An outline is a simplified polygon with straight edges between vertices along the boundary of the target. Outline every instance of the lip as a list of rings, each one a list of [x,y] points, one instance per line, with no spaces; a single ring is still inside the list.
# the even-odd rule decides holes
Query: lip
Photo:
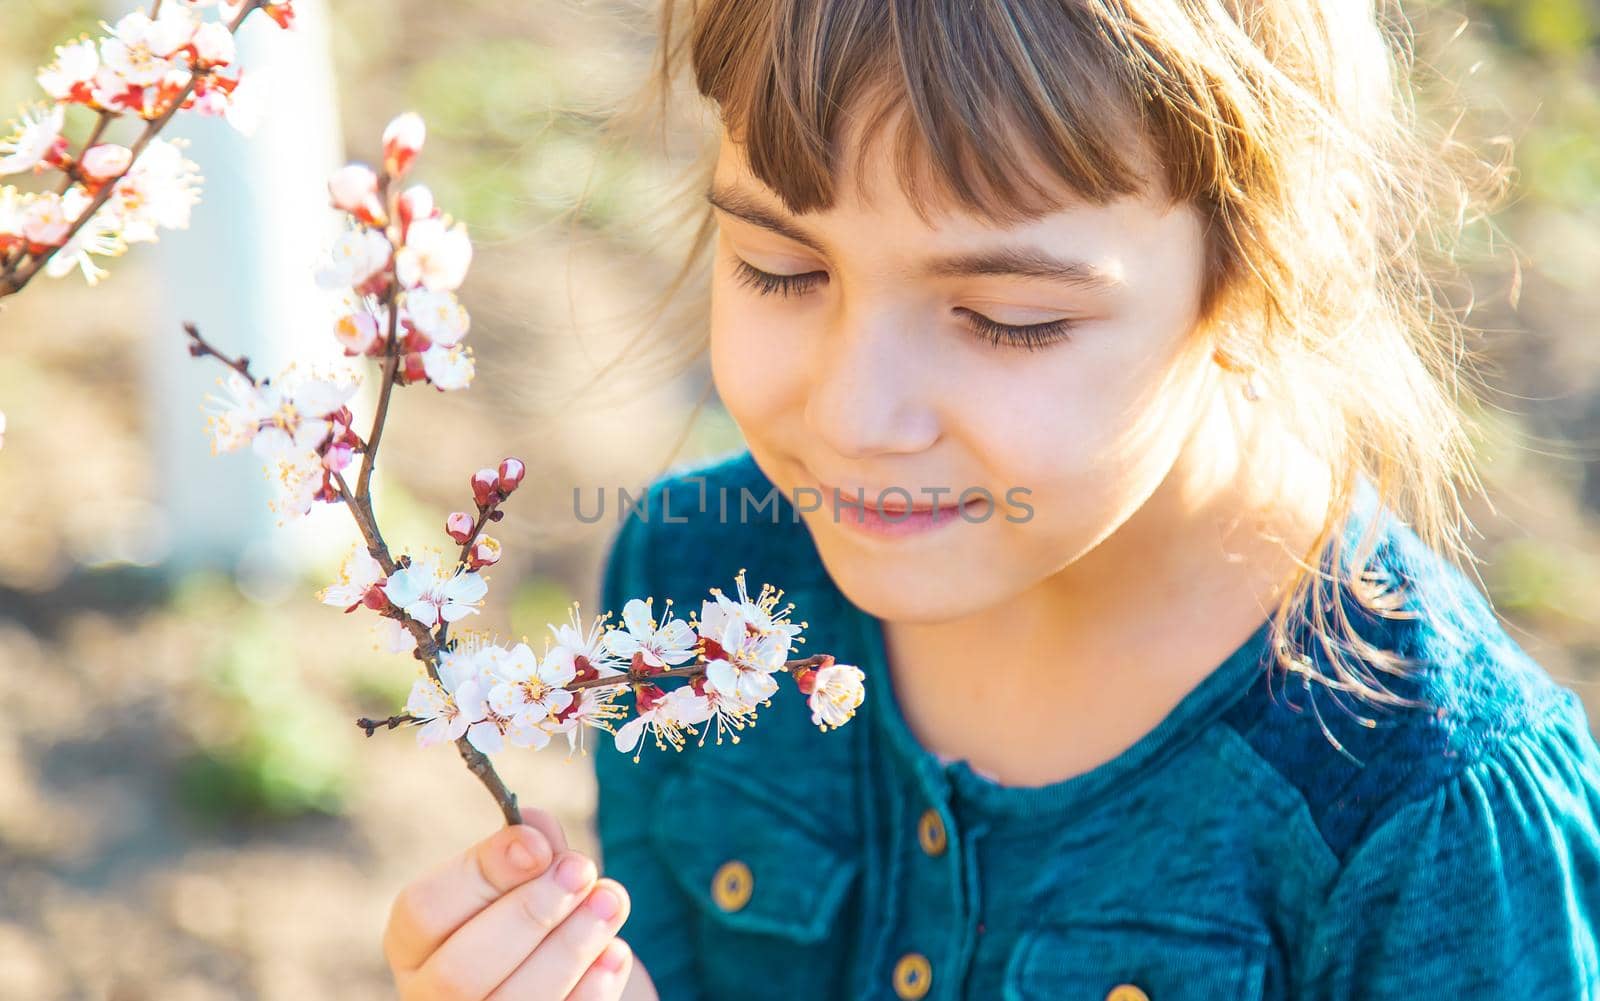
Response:
[[[880,489],[836,487],[813,477],[816,488],[822,493],[825,506],[822,510],[832,516],[834,522],[868,535],[883,537],[903,537],[924,534],[959,522],[964,511],[980,509],[984,501],[980,496],[964,504],[943,504],[935,506],[931,502],[907,506],[892,506]],[[851,501],[859,495],[865,502],[858,506]]]

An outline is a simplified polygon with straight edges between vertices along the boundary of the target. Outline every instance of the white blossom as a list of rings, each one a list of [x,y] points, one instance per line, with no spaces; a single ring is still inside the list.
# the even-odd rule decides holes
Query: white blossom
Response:
[[[812,722],[825,730],[841,726],[851,718],[864,699],[864,673],[857,667],[836,663],[824,667],[816,672],[813,689],[808,698],[808,704],[812,712]]]
[[[266,466],[268,477],[277,489],[276,496],[268,501],[269,507],[288,520],[308,514],[318,498],[326,489],[328,481],[327,471],[314,449],[319,440],[309,427],[303,427],[292,447],[269,457]]]
[[[387,238],[380,232],[368,229],[352,229],[341,234],[331,250],[329,263],[320,268],[316,275],[316,284],[325,289],[353,288],[364,284],[384,269],[388,263],[392,248]]]
[[[347,609],[351,609],[360,604],[369,590],[384,580],[382,567],[362,545],[354,545],[340,564],[338,581],[318,592],[318,598],[322,603]]]
[[[25,172],[42,165],[60,136],[64,123],[65,107],[57,104],[47,107],[40,104],[30,111],[25,109],[14,132],[0,143],[0,176]]]
[[[445,346],[434,345],[421,353],[423,369],[429,379],[438,389],[446,391],[464,389],[469,385],[475,373],[475,362],[469,349],[461,345]]]
[[[482,715],[484,704],[481,690],[475,682],[469,682],[453,692],[448,692],[437,682],[430,678],[421,678],[415,682],[405,707],[406,713],[424,722],[417,735],[418,745],[425,747],[459,739]]]
[[[116,182],[110,203],[121,220],[123,239],[130,243],[155,241],[157,228],[180,229],[189,227],[192,206],[200,201],[198,166],[183,155],[182,140],[166,141],[158,138],[151,140],[123,177]]]
[[[541,661],[526,643],[518,643],[508,651],[500,651],[489,659],[486,674],[494,682],[488,693],[489,706],[498,713],[513,719],[518,726],[507,735],[514,745],[541,748],[549,742],[550,734],[544,725],[556,714],[566,709],[574,700],[574,694],[563,687],[574,679],[571,666],[560,661]]]
[[[226,392],[226,397],[208,396],[207,401],[213,404],[208,417],[207,426],[212,438],[212,454],[231,452],[243,447],[254,439],[262,425],[280,407],[280,396],[274,386],[252,383],[236,371],[231,371],[220,381]]]
[[[606,632],[604,638],[605,647],[617,657],[630,662],[637,653],[650,667],[663,668],[684,663],[693,658],[697,642],[693,629],[683,620],[674,618],[664,622],[658,627],[653,616],[650,601],[635,598],[628,601],[622,612],[624,627]]]
[[[193,45],[201,63],[210,66],[221,66],[232,62],[236,57],[236,48],[234,36],[222,23],[213,21],[202,24],[193,34]]]
[[[454,291],[461,285],[472,257],[472,247],[463,223],[447,227],[440,217],[415,220],[407,229],[405,245],[396,254],[397,275],[402,284],[409,288],[420,286],[433,291]]]
[[[135,87],[150,86],[161,82],[173,65],[168,57],[192,39],[197,26],[192,14],[184,6],[167,3],[154,21],[140,10],[125,15],[118,21],[111,35],[100,42],[100,58],[104,69],[114,74],[117,79]]]
[[[49,96],[58,101],[67,101],[81,95],[94,78],[100,66],[99,52],[95,42],[84,35],[77,41],[57,46],[54,61],[39,71],[36,78],[40,86]]]
[[[46,275],[56,278],[64,277],[76,269],[80,269],[88,285],[94,286],[108,273],[91,259],[91,255],[113,257],[121,255],[128,248],[120,233],[120,220],[108,208],[102,207],[78,227],[77,231],[58,249],[45,266]],[[81,188],[70,189],[64,202],[66,215],[71,219],[80,216],[91,200]]]
[[[478,573],[470,571],[445,570],[437,554],[430,554],[413,560],[409,567],[398,570],[389,579],[385,591],[390,601],[404,610],[409,617],[430,628],[441,621],[453,622],[479,611],[478,607],[487,591],[487,584]]]
[[[429,339],[434,345],[448,347],[459,343],[468,331],[470,324],[469,316],[452,292],[434,291],[424,288],[407,290],[404,299],[404,315],[416,329]]]
[[[683,731],[710,718],[712,712],[708,698],[694,692],[690,685],[682,685],[668,693],[650,708],[638,714],[615,732],[615,747],[623,753],[633,750],[645,732],[649,732],[654,736],[658,747],[680,749],[684,741]]]

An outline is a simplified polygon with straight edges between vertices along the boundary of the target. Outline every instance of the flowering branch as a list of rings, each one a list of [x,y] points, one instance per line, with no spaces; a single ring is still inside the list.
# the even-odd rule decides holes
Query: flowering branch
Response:
[[[292,22],[292,0],[221,0],[222,21],[202,21],[195,11],[218,5],[218,0],[186,0],[179,4],[126,14],[99,42],[87,38],[58,47],[56,60],[36,77],[54,104],[27,114],[0,146],[0,176],[57,169],[63,176],[54,190],[27,195],[8,185],[0,186],[0,298],[18,293],[41,271],[58,278],[80,268],[91,285],[106,274],[90,256],[120,256],[130,243],[155,240],[157,227],[186,228],[199,180],[193,164],[181,157],[181,141],[167,143],[157,138],[179,111],[194,108],[203,114],[224,116],[244,133],[255,128],[249,88],[238,90],[244,74],[228,77],[221,74],[235,59],[234,35],[246,17],[260,8],[285,28]],[[97,113],[91,132],[75,155],[63,133],[68,105],[82,105]],[[125,116],[136,116],[146,123],[130,146],[99,142],[113,121]]]
[[[474,507],[447,516],[444,532],[459,549],[450,555],[426,546],[394,555],[379,529],[370,492],[371,476],[396,389],[423,382],[441,391],[465,389],[475,373],[471,352],[462,345],[470,320],[455,297],[472,255],[464,227],[440,214],[427,187],[397,188],[425,139],[422,119],[407,112],[385,129],[381,171],[355,162],[329,178],[330,199],[350,221],[317,281],[350,294],[332,333],[348,358],[374,358],[382,371],[371,428],[365,440],[353,432],[349,406],[360,376],[288,370],[277,380],[255,378],[245,358],[231,358],[186,324],[191,355],[216,358],[230,370],[209,421],[215,452],[252,446],[280,490],[272,505],[286,517],[301,516],[319,502],[344,504],[363,540],[345,556],[337,582],[318,593],[324,604],[376,613],[385,644],[396,653],[409,650],[421,666],[402,714],[356,721],[369,737],[379,729],[415,726],[419,745],[453,741],[467,766],[493,795],[509,825],[522,822],[516,799],[488,757],[510,746],[538,749],[562,734],[576,751],[590,728],[611,734],[619,751],[632,751],[647,730],[661,747],[683,747],[684,734],[740,731],[779,687],[775,675],[787,672],[808,698],[814,722],[825,730],[848,721],[863,698],[862,672],[825,654],[789,659],[805,623],[794,623],[769,584],[752,600],[739,573],[736,600],[713,588],[693,623],[672,617],[670,601],[657,622],[649,599],[627,601],[620,626],[609,625],[610,611],[588,622],[574,605],[569,624],[550,627],[556,643],[537,655],[526,642],[504,647],[483,634],[450,635],[451,624],[477,612],[488,588],[482,572],[501,561],[501,544],[484,530],[504,518],[503,505],[525,479],[526,466],[515,457],[478,470],[469,480]],[[637,715],[616,727],[627,711],[615,701],[625,687],[635,695]],[[673,679],[687,682],[669,692],[660,685]],[[348,475],[357,454],[361,456],[352,487]]]

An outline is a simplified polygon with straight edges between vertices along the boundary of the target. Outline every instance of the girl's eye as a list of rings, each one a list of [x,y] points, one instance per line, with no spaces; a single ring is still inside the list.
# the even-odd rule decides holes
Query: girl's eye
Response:
[[[1069,318],[1028,325],[1010,325],[1000,323],[969,309],[958,307],[955,312],[964,314],[977,334],[995,345],[1003,347],[1020,347],[1031,351],[1041,349],[1052,344],[1069,340],[1075,322]]]
[[[958,308],[957,312],[965,315],[975,332],[990,343],[1003,347],[1021,347],[1028,350],[1036,350],[1069,339],[1075,321],[1064,319],[1029,325],[1002,324],[970,309]],[[776,275],[757,269],[741,259],[734,258],[735,276],[739,283],[763,295],[803,295],[828,280],[826,272],[818,271],[794,275]]]
[[[735,259],[735,276],[737,281],[763,295],[781,295],[785,297],[804,294],[827,279],[826,272],[818,271],[795,275],[775,275],[755,268],[741,259]]]

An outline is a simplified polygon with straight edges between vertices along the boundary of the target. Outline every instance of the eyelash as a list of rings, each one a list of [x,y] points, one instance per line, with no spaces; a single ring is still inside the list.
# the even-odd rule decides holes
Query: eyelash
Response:
[[[999,347],[1018,347],[1033,351],[1069,339],[1075,322],[1064,319],[1029,325],[1009,325],[1000,323],[969,309],[957,308],[970,319],[972,330],[983,339]],[[820,271],[797,275],[775,275],[755,268],[744,261],[735,259],[735,277],[739,283],[762,295],[779,295],[785,298],[791,295],[804,295],[826,280],[826,275]]]

